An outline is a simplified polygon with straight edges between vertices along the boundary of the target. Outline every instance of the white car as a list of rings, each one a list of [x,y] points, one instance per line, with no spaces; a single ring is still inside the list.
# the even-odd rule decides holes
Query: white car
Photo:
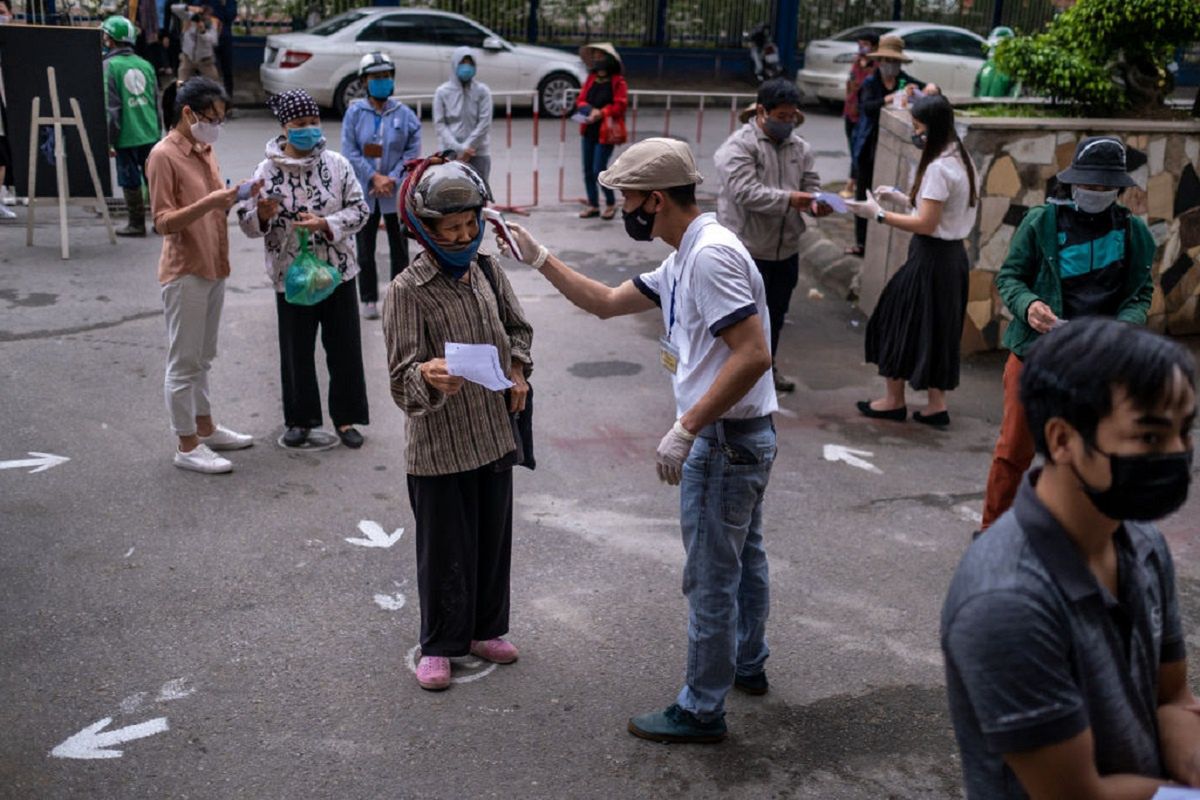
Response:
[[[972,96],[976,75],[986,60],[986,39],[972,32],[958,27],[915,22],[888,22],[871,23],[845,30],[830,38],[811,41],[805,51],[804,68],[797,73],[796,83],[806,96],[837,104],[843,101],[850,68],[857,55],[857,38],[870,32],[879,35],[900,35],[905,43],[905,51],[914,61],[904,66],[905,71],[921,81],[936,83],[947,96]]]
[[[375,7],[352,10],[336,16],[307,31],[268,36],[260,72],[262,85],[269,95],[303,87],[319,102],[341,115],[352,100],[366,95],[356,73],[362,56],[375,50],[387,53],[397,65],[396,95],[430,95],[451,76],[452,50],[464,45],[473,49],[479,77],[493,92],[538,91],[541,112],[559,117],[569,111],[588,72],[576,55],[548,48],[512,44],[464,16],[432,10]]]

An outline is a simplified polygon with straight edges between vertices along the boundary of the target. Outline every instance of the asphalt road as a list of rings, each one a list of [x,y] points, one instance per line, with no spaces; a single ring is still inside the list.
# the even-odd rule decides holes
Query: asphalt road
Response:
[[[602,322],[577,311],[535,273],[513,264],[512,279],[535,327],[538,470],[517,470],[511,637],[523,653],[512,667],[456,664],[457,685],[436,696],[419,690],[408,666],[418,627],[412,520],[404,485],[402,413],[390,403],[379,323],[362,323],[372,419],[362,451],[286,452],[274,444],[282,429],[274,300],[262,269],[261,245],[231,230],[233,268],[212,382],[217,420],[257,437],[253,449],[233,454],[234,474],[209,477],[176,470],[162,396],[165,339],[155,272],[157,239],[112,244],[77,210],[71,261],[58,259],[55,227],[38,226],[36,248],[25,248],[20,227],[0,226],[0,543],[0,798],[286,798],[613,797],[950,798],[959,796],[958,760],[946,713],[936,625],[945,585],[973,530],[1000,409],[1000,356],[967,358],[949,432],[861,419],[852,406],[880,389],[872,369],[862,363],[862,316],[841,301],[810,298],[802,281],[783,338],[780,366],[801,382],[777,418],[781,449],[768,492],[766,535],[773,580],[768,696],[729,698],[729,741],[714,747],[653,745],[625,732],[627,717],[671,703],[682,678],[686,648],[676,490],[656,482],[652,451],[673,418],[669,382],[657,364],[655,314]],[[546,244],[591,275],[614,283],[654,266],[667,248],[630,242],[617,222],[577,221],[571,208],[546,208],[527,221]],[[1198,498],[1164,525],[1175,551],[1190,642],[1200,620],[1200,554],[1194,537]],[[231,123],[218,149],[230,177],[248,174],[271,125],[252,117]],[[40,473],[9,465],[32,451],[71,459]],[[872,470],[824,459],[827,444],[855,448]],[[382,538],[406,530],[391,547],[361,547],[364,520]],[[819,149],[845,148],[830,117]],[[120,757],[80,759],[107,747]]]

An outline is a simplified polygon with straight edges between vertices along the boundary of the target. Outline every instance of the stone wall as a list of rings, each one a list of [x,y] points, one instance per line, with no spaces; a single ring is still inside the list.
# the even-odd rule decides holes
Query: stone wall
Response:
[[[1121,200],[1148,223],[1158,246],[1153,272],[1156,286],[1149,324],[1157,331],[1180,335],[1200,333],[1200,137],[1200,121],[1168,122],[1143,120],[976,118],[959,114],[959,131],[977,167],[981,197],[977,225],[966,244],[972,266],[967,318],[962,339],[965,352],[997,348],[1010,318],[994,287],[994,277],[1006,257],[1010,239],[1028,208],[1043,203],[1048,180],[1070,163],[1077,141],[1089,135],[1115,135],[1146,153],[1149,162],[1133,174],[1138,186],[1127,191]],[[920,153],[911,145],[911,120],[907,111],[888,108],[882,114],[874,182],[908,188]],[[860,289],[860,307],[870,314],[888,278],[903,264],[910,235],[885,225],[870,224]]]

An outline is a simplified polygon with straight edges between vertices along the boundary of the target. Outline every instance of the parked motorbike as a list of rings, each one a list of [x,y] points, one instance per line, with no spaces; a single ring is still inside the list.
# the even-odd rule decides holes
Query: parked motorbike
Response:
[[[754,27],[749,33],[745,34],[745,40],[749,43],[750,55],[753,65],[755,78],[759,83],[773,78],[780,77],[783,73],[778,47],[771,36],[769,26],[763,23]]]

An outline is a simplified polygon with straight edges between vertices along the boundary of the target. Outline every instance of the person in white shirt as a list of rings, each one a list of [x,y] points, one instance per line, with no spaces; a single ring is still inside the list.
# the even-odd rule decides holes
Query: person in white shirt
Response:
[[[877,364],[880,375],[886,379],[886,394],[882,399],[858,402],[859,413],[871,418],[901,421],[906,419],[905,381],[918,391],[928,390],[928,406],[912,414],[915,421],[942,428],[950,423],[946,394],[957,387],[959,380],[960,344],[969,290],[969,265],[963,241],[974,227],[978,202],[976,170],[955,129],[953,108],[943,95],[937,94],[919,98],[912,104],[913,144],[923,151],[910,194],[882,186],[861,202],[847,202],[855,215],[913,233],[906,262],[886,284],[866,329],[866,362]],[[876,197],[905,208],[907,213],[883,210]]]
[[[736,235],[695,204],[695,185],[703,181],[688,145],[675,139],[651,138],[631,146],[598,178],[602,185],[622,191],[625,231],[636,241],[661,239],[677,250],[656,269],[612,288],[573,271],[519,226],[512,226],[522,257],[577,306],[603,319],[660,308],[665,334],[659,341],[661,363],[671,375],[678,417],[657,448],[658,478],[681,488],[681,524],[686,553],[683,587],[690,608],[687,680],[675,703],[666,709],[632,718],[628,727],[634,735],[655,741],[709,743],[725,738],[724,698],[733,685],[755,695],[767,692],[765,631],[769,602],[768,566],[763,543],[763,499],[777,449],[772,414],[778,408],[771,375],[770,328],[765,287],[753,260]]]

